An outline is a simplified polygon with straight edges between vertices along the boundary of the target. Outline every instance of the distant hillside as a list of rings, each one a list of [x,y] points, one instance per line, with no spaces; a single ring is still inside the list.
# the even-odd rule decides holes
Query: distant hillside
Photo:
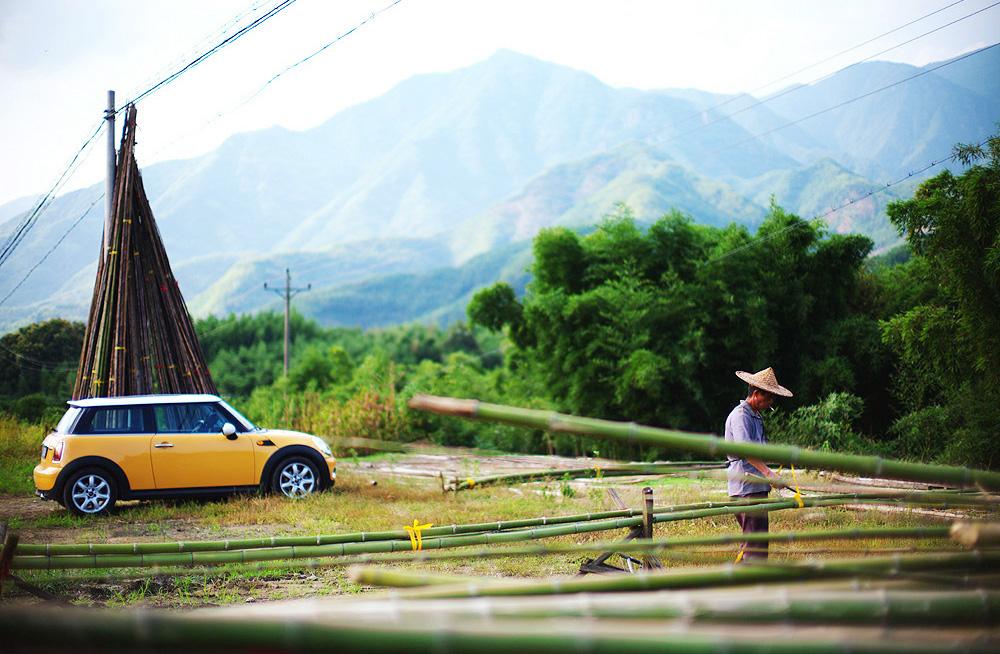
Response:
[[[805,217],[821,214],[949,151],[956,141],[977,141],[990,132],[1000,115],[997,91],[1000,65],[996,51],[985,52],[796,126],[781,128],[788,122],[920,71],[902,64],[867,63],[743,112],[759,101],[749,96],[721,96],[692,89],[647,91],[611,88],[589,74],[503,50],[477,65],[456,72],[413,77],[376,99],[340,112],[316,128],[302,132],[273,128],[234,136],[206,156],[144,167],[143,179],[180,284],[194,313],[259,310],[273,301],[259,286],[290,267],[296,280],[313,283],[312,296],[346,308],[365,283],[372,289],[436,271],[445,286],[443,270],[530,238],[542,227],[555,224],[582,226],[595,223],[619,202],[625,202],[646,222],[675,207],[702,223],[740,222],[752,226],[761,218],[772,196],[780,205]],[[85,317],[101,231],[100,202],[0,310],[0,330],[45,317]],[[0,297],[7,294],[71,227],[103,189],[97,186],[58,197],[0,274]],[[885,247],[897,240],[884,215],[885,197],[858,203],[830,217],[832,229],[863,231]],[[355,310],[364,324],[386,324],[402,315],[454,315],[443,305],[426,307],[415,299],[407,310],[386,308],[380,318],[377,302]],[[0,240],[8,237],[32,202],[27,198],[0,207]],[[346,310],[316,311],[349,324]],[[777,129],[761,139],[753,135]]]
[[[523,292],[529,278],[527,270],[531,261],[530,243],[522,241],[476,257],[457,267],[441,268],[423,273],[393,275],[374,280],[302,295],[296,306],[300,312],[326,325],[376,327],[412,322],[448,324],[466,318],[465,309],[474,292],[499,280],[510,282],[519,293]]]

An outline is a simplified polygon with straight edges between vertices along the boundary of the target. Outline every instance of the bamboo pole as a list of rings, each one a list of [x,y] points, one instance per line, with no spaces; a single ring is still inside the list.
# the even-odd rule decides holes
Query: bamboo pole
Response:
[[[698,462],[689,464],[682,463],[670,464],[618,464],[606,467],[597,465],[585,468],[551,469],[527,472],[487,476],[454,481],[454,489],[458,491],[489,485],[523,483],[556,479],[600,478],[609,477],[661,475],[726,468],[726,464],[707,462]]]
[[[629,443],[653,445],[713,457],[729,456],[761,458],[782,464],[905,480],[967,487],[978,486],[990,490],[1000,490],[1000,473],[960,467],[914,463],[878,457],[822,452],[790,446],[727,441],[712,435],[657,428],[613,421],[579,417],[550,411],[528,409],[459,399],[417,395],[408,402],[411,408],[440,414],[613,440]]]
[[[15,607],[0,609],[0,633],[4,634],[5,645],[13,651],[61,650],[69,645],[94,650],[213,652],[230,651],[362,652],[401,654],[432,652],[440,654],[505,654],[514,651],[550,654],[584,651],[594,654],[659,653],[737,654],[771,652],[775,654],[917,654],[941,651],[941,639],[899,639],[842,633],[768,640],[748,633],[709,634],[686,630],[673,630],[666,636],[660,628],[626,630],[617,624],[562,625],[558,630],[546,623],[507,621],[487,627],[448,623],[445,617],[417,625],[393,626],[392,621],[376,624],[352,622],[333,623],[304,619],[279,620],[265,615],[251,620],[207,614],[199,615],[144,611],[103,611],[76,608],[60,610]],[[975,639],[978,634],[963,634],[947,641],[949,652],[990,652],[989,644]]]
[[[220,551],[197,551],[145,554],[47,555],[22,555],[13,557],[13,568],[18,569],[115,568],[206,564],[213,565],[317,557],[342,556],[350,554],[404,551],[412,548],[411,542],[398,540],[384,540],[367,542],[345,542],[323,545],[277,547]],[[569,523],[560,525],[447,537],[424,537],[421,542],[424,550],[521,541],[641,526],[643,520],[641,516]],[[653,514],[653,523],[680,521],[722,515],[730,515],[746,510],[745,506],[736,506]],[[806,498],[800,501],[804,507],[838,506],[847,503],[870,502],[887,503],[884,499],[874,500],[842,499],[821,500]],[[754,510],[767,512],[800,508],[799,501],[783,500],[754,505]]]
[[[361,619],[372,622],[385,621],[418,623],[446,613],[453,620],[582,618],[625,620],[668,620],[680,618],[688,622],[721,622],[741,624],[788,623],[834,625],[859,625],[943,627],[958,625],[995,625],[1000,609],[1000,591],[863,590],[855,589],[846,590],[782,588],[778,593],[771,587],[683,592],[611,593],[537,597],[482,597],[473,602],[462,599],[402,599],[386,602],[382,598],[349,602],[300,602],[303,612],[323,620]]]
[[[443,576],[373,568],[352,568],[350,578],[358,584],[395,587],[399,584],[408,587],[417,586],[423,581],[435,584],[435,588],[417,591],[408,597],[442,598],[501,596],[554,595],[585,592],[624,592],[785,582],[873,575],[880,576],[921,571],[992,570],[1000,563],[1000,551],[974,551],[962,553],[882,557],[787,563],[760,563],[722,566],[717,568],[676,570],[625,575],[581,577],[525,581],[487,581],[472,585],[459,578],[453,586],[442,585]]]

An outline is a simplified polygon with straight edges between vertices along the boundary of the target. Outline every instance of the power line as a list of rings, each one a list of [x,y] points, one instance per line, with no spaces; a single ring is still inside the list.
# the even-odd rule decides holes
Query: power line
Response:
[[[955,159],[957,155],[954,153],[946,157],[932,161],[928,164],[878,188],[874,188],[865,194],[831,209],[820,215],[816,216],[813,220],[822,220],[831,215],[857,203],[886,192],[891,188],[908,180],[936,166]],[[768,234],[742,246],[732,249],[721,255],[705,261],[700,265],[703,267],[726,258],[767,241],[793,229],[805,226],[804,222],[795,222],[785,227]],[[977,144],[980,148],[989,142],[989,138]]]
[[[934,72],[968,58],[988,51],[1000,46],[1000,41],[993,44],[945,62],[931,68],[923,69],[916,73],[905,78],[843,101],[795,120],[751,136],[708,153],[710,156],[718,153],[757,139],[798,124],[818,116],[843,107],[900,85],[917,78]]]
[[[174,81],[228,45],[236,41],[294,4],[298,0],[282,0],[282,2],[269,10],[264,14],[226,38],[179,69],[140,93],[127,103],[135,104],[146,97]]]
[[[81,156],[96,139],[104,127],[104,119],[102,118],[91,135],[83,143],[73,156],[56,181],[49,190],[36,204],[32,210],[17,227],[8,239],[0,252],[0,268],[4,265],[12,253],[18,246],[37,221],[39,216],[49,204],[58,190],[69,178],[80,160]]]
[[[804,84],[791,87],[771,96],[756,101],[732,113],[719,116],[688,131],[655,140],[655,144],[662,145],[690,135],[724,121],[742,113],[771,102],[777,99],[796,92],[811,85],[832,77],[867,61],[920,39],[965,20],[999,5],[999,1],[897,44],[873,54]],[[697,112],[683,119],[673,126],[677,126],[695,116],[699,116],[738,99],[743,96],[736,96],[726,101],[708,109]],[[954,62],[955,60],[943,63],[932,71]],[[902,82],[925,73],[921,73],[901,81]],[[783,78],[784,79],[798,73],[793,73]],[[812,65],[799,71],[809,69]],[[869,44],[873,39],[865,42]],[[908,25],[917,21],[911,21]],[[968,56],[976,52],[966,54]]]
[[[103,191],[56,241],[42,257],[32,266],[18,283],[0,301],[0,307],[25,283],[30,276],[54,251],[83,220],[88,216],[95,205],[106,196]]]
[[[281,0],[257,0],[248,7],[242,10],[217,28],[194,42],[187,48],[161,67],[154,73],[146,77],[137,87],[142,88],[148,87],[158,80],[169,74],[170,70],[182,65],[187,59],[196,56],[198,52],[214,42],[222,38],[235,26],[248,16],[255,13],[266,4]],[[133,95],[139,92],[135,91]]]
[[[225,116],[240,109],[257,97],[276,80],[293,69],[307,62],[342,40],[390,9],[401,3],[403,0],[395,0],[382,8],[371,13],[357,24],[305,57],[286,67],[271,77],[259,88],[233,107],[217,114],[193,130],[180,136],[161,148],[153,156],[160,153],[187,138],[202,131],[217,122]]]
[[[289,71],[307,62],[323,52],[365,25],[369,22],[374,20],[377,16],[391,9],[403,1],[401,0],[394,0],[387,5],[376,11],[371,13],[363,20],[359,23],[310,54],[285,68],[273,76],[258,89],[255,93],[245,100],[243,104],[247,103],[261,93],[272,83]]]
[[[96,139],[104,127],[105,121],[101,119],[93,132],[84,142],[73,156],[49,191],[38,201],[31,211],[15,229],[0,250],[0,268],[4,264],[30,231],[54,198],[55,194],[75,171],[75,167],[81,155]],[[138,94],[131,102],[134,103],[170,83],[226,46],[234,42],[293,4],[297,0],[282,0],[279,4],[273,7],[264,14],[226,38],[182,67]],[[257,9],[256,5],[250,10],[238,16],[223,27],[222,32],[228,29],[230,24]]]
[[[833,60],[843,55],[881,39],[891,34],[922,21],[930,17],[966,1],[967,0],[958,0],[943,7],[923,15],[904,24],[887,31],[860,43],[840,51],[821,60],[808,65],[755,88],[746,93],[752,95],[766,88],[787,80],[798,74],[806,71]],[[693,114],[680,121],[682,122],[698,116],[703,112],[712,111],[733,102],[743,96],[737,95],[718,104]]]

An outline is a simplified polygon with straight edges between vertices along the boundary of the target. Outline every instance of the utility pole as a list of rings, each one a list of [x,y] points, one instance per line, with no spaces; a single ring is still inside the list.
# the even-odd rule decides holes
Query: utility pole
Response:
[[[105,215],[102,257],[107,258],[111,238],[113,202],[116,172],[115,123],[116,112],[115,107],[115,90],[107,90],[107,108],[105,112],[105,119],[107,123],[107,153],[106,176],[105,207]]]
[[[275,293],[284,298],[285,307],[284,312],[284,376],[288,377],[290,353],[290,301],[292,297],[304,291],[311,290],[311,283],[304,288],[291,288],[291,282],[290,271],[286,267],[286,276],[284,288],[277,288],[269,287],[265,281],[264,285],[264,289]]]

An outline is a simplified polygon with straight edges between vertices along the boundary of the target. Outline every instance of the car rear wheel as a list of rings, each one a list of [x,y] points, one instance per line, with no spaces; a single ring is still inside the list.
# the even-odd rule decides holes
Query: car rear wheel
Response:
[[[118,498],[117,486],[112,475],[100,468],[88,468],[73,474],[67,481],[63,491],[62,504],[73,513],[79,515],[99,515],[107,513],[114,505]]]
[[[272,478],[272,491],[293,498],[300,498],[320,491],[320,479],[317,466],[305,457],[293,456],[283,461],[278,465]]]

